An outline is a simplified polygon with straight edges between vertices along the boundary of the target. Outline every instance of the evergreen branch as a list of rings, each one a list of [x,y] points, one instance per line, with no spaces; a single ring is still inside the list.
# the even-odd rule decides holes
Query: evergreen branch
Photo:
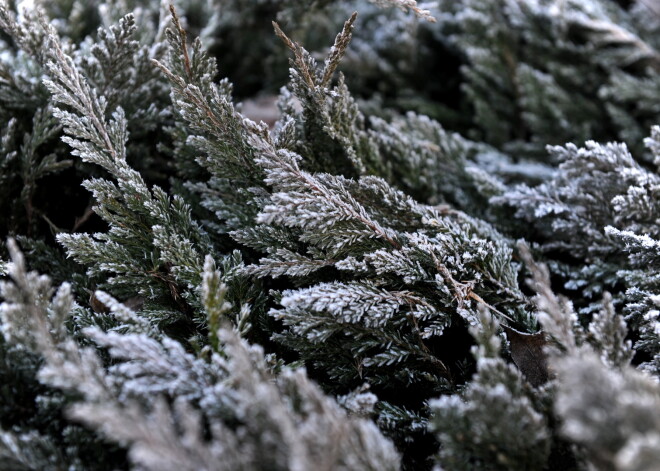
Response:
[[[417,5],[417,1],[413,0],[369,0],[370,2],[375,4],[383,8],[393,6],[398,8],[405,12],[409,9],[418,17],[427,21],[434,24],[437,20],[431,15],[429,10],[422,9],[421,7]]]
[[[196,309],[183,298],[186,288],[196,290],[199,283],[202,265],[197,249],[206,237],[190,216],[190,210],[182,200],[175,198],[171,201],[165,192],[157,187],[149,189],[139,172],[130,167],[126,161],[127,124],[122,107],[117,107],[109,121],[105,116],[107,102],[103,96],[99,97],[86,81],[71,58],[64,53],[54,31],[49,29],[49,40],[52,45],[48,65],[52,77],[45,82],[56,103],[73,108],[73,113],[56,107],[54,114],[64,124],[65,140],[83,160],[100,165],[117,179],[117,185],[102,179],[89,180],[84,184],[94,195],[99,204],[94,211],[111,224],[110,232],[93,240],[90,236],[78,234],[60,234],[57,239],[66,246],[70,255],[82,262],[94,265],[97,272],[113,272],[121,275],[114,280],[116,284],[126,283],[138,274],[162,282],[175,305],[190,319],[194,318]],[[120,24],[124,28],[132,29],[132,21]],[[154,261],[159,261],[163,266],[154,268]],[[188,268],[177,268],[184,265]]]
[[[273,21],[272,23],[275,33],[294,54],[295,63],[301,72],[303,79],[308,87],[311,89],[316,89],[316,82],[313,71],[305,54],[305,50],[301,46],[290,39],[286,35],[281,29],[277,23]]]
[[[340,63],[352,38],[353,25],[357,17],[357,12],[354,12],[348,20],[344,24],[342,31],[337,36],[328,56],[325,61],[322,78],[319,82],[319,85],[324,87],[329,84],[336,69]]]
[[[179,36],[180,40],[180,48],[184,58],[184,64],[187,76],[189,79],[193,78],[189,56],[187,47],[186,34],[185,30],[181,27],[179,19],[176,13],[176,10],[173,4],[170,4],[169,8],[172,18],[172,22]]]

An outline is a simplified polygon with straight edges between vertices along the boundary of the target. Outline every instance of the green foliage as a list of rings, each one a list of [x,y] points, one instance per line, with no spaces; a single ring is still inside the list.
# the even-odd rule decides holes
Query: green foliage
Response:
[[[97,327],[83,328],[83,335],[108,351],[114,362],[105,370],[99,357],[92,348],[81,348],[68,333],[65,322],[73,307],[70,286],[64,284],[55,292],[48,277],[26,271],[23,259],[14,242],[9,240],[13,264],[10,270],[11,281],[1,284],[3,333],[5,341],[29,351],[43,360],[36,375],[43,384],[76,394],[66,399],[65,412],[68,417],[99,431],[118,444],[128,445],[128,457],[135,465],[145,469],[305,469],[318,462],[332,469],[397,469],[398,457],[392,445],[382,437],[374,424],[364,419],[352,419],[330,398],[326,397],[302,370],[282,372],[276,382],[269,372],[261,348],[250,346],[229,329],[221,328],[213,335],[222,342],[223,357],[213,352],[208,360],[187,353],[179,342],[162,335],[158,340],[143,333],[121,334],[103,331]],[[29,468],[45,457],[43,448],[50,444],[40,435],[3,432],[3,460],[8,464],[18,463]],[[204,292],[213,289],[208,265]],[[203,419],[209,424],[211,438],[205,438]],[[308,430],[327,430],[327,434],[308,434]],[[356,399],[356,403],[368,404],[374,401]],[[123,307],[126,318],[135,314]],[[175,404],[168,407],[165,397]]]
[[[652,43],[653,35],[638,27],[631,14],[611,0],[558,2],[549,0],[518,2],[514,0],[469,0],[456,2],[445,2],[452,13],[446,23],[447,33],[467,57],[469,64],[465,69],[465,91],[474,106],[476,127],[487,142],[511,151],[540,154],[544,145],[616,138],[624,141],[638,152],[649,127],[655,124],[655,112],[647,108],[648,96],[657,85],[658,54]]]
[[[654,17],[644,2],[527,0],[385,1],[198,0],[187,2],[56,0],[23,10],[16,2],[0,2],[0,235],[10,241],[0,252],[0,458],[2,469],[363,469],[652,470],[658,461],[660,350],[660,228],[660,129],[657,125],[660,14]]]
[[[546,469],[550,448],[550,436],[545,417],[535,406],[533,393],[525,384],[520,372],[499,357],[500,340],[496,335],[499,326],[485,311],[481,311],[480,326],[471,330],[479,342],[477,357],[477,373],[461,396],[446,396],[430,403],[433,414],[431,425],[443,446],[440,452],[440,462],[450,469],[527,470]]]

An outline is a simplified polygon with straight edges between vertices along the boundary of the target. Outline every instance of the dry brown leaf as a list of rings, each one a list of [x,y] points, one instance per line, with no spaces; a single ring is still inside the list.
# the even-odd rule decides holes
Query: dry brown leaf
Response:
[[[514,362],[526,379],[534,386],[539,386],[548,381],[549,377],[547,358],[544,348],[547,343],[546,334],[542,331],[537,333],[531,334],[521,332],[506,326],[502,326],[510,343],[511,356]]]

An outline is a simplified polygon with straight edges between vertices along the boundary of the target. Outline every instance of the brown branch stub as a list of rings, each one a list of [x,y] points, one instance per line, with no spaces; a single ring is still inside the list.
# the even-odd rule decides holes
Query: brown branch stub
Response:
[[[165,264],[156,269],[150,271],[147,273],[154,278],[164,283],[167,287],[169,291],[171,299],[184,315],[189,319],[194,319],[195,313],[193,308],[185,299],[182,295],[184,291],[176,281],[171,271],[173,265],[169,262],[166,262]]]
[[[297,49],[297,44],[290,39],[282,30],[277,22],[273,21],[270,23],[272,23],[275,33],[284,43],[289,49],[295,53]]]
[[[306,62],[303,55],[303,48],[297,43],[291,40],[282,30],[279,26],[278,23],[273,21],[272,23],[275,33],[294,54],[294,61],[300,70],[305,81],[308,87],[312,89],[316,88],[316,81]]]
[[[72,226],[71,232],[77,232],[82,225],[83,225],[93,216],[94,212],[93,208],[94,204],[93,203],[93,199],[90,199],[90,201],[82,215],[75,218],[73,228]]]
[[[186,71],[186,73],[191,80],[192,77],[192,70],[188,52],[187,47],[186,37],[187,37],[185,30],[181,26],[179,18],[176,12],[176,9],[173,4],[169,4],[169,8],[172,18],[172,22],[178,32],[181,44],[180,45],[184,58],[184,64]]]

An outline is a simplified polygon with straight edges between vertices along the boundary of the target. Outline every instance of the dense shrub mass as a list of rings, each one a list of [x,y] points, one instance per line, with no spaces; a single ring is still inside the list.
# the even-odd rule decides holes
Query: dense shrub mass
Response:
[[[410,0],[203,0],[163,2],[140,0],[0,1],[0,237],[7,241],[0,250],[0,469],[15,470],[524,470],[657,470],[660,462],[660,49],[660,7],[650,0],[452,0],[420,3]]]

